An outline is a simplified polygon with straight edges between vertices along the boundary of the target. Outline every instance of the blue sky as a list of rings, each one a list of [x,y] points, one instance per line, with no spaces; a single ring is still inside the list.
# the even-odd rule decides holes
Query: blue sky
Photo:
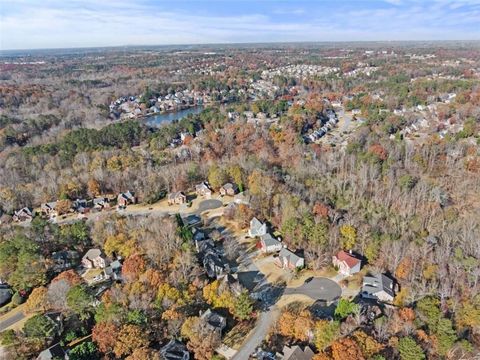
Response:
[[[18,49],[138,45],[256,42],[311,41],[427,40],[480,40],[480,0],[309,0],[173,0],[167,1],[135,0],[0,0],[0,49]]]

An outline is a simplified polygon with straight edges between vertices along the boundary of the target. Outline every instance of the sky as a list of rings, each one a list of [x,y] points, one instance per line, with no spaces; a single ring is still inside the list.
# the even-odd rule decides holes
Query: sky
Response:
[[[88,0],[0,0],[0,50],[15,49],[67,48],[86,47],[136,45],[206,44],[217,43],[282,42],[309,41],[316,42],[333,41],[462,40],[480,40],[480,0],[254,0]]]

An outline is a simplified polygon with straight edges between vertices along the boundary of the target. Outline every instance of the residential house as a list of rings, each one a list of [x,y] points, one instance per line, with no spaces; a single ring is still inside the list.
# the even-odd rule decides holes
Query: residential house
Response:
[[[87,253],[83,256],[82,260],[82,264],[84,267],[89,269],[94,268],[105,268],[106,266],[106,259],[105,257],[100,249],[95,248],[87,251]]]
[[[110,208],[110,206],[109,199],[105,197],[97,197],[93,199],[93,208],[100,211],[101,210],[105,209]]]
[[[193,238],[192,238],[194,242],[199,241],[201,241],[205,239],[206,237],[204,232],[196,227],[192,227]]]
[[[247,190],[235,195],[234,196],[234,203],[239,204],[245,205],[249,205],[251,200],[251,196],[248,190]]]
[[[41,210],[42,214],[49,217],[49,218],[53,218],[57,216],[58,216],[58,212],[56,210],[57,201],[53,201],[55,202],[50,202],[42,204],[41,205]]]
[[[296,345],[291,347],[287,346],[284,346],[283,350],[283,354],[278,354],[278,357],[282,360],[310,360],[314,357],[314,353],[309,346],[304,346],[306,347],[302,350],[301,346]]]
[[[129,191],[128,191],[124,193],[120,193],[117,197],[117,203],[118,207],[123,208],[130,204],[134,204],[136,203],[136,199],[133,193]]]
[[[82,214],[88,211],[89,207],[88,205],[88,201],[85,199],[76,199],[76,200],[72,202],[72,209],[76,212]]]
[[[115,281],[119,281],[123,279],[121,274],[122,270],[122,265],[120,261],[119,260],[115,260],[109,265],[105,268],[105,275],[109,278]]]
[[[229,271],[229,267],[227,263],[222,259],[218,252],[212,249],[208,249],[203,255],[203,265],[208,277],[211,278],[217,278]]]
[[[54,311],[52,312],[48,312],[43,315],[54,325],[56,335],[59,336],[63,333],[64,325],[63,327],[63,322],[64,318],[62,313],[58,311]]]
[[[57,272],[61,272],[69,269],[73,267],[77,264],[77,260],[79,259],[79,255],[77,251],[69,250],[63,250],[65,251],[53,252],[52,255],[53,267],[53,271]]]
[[[266,223],[263,223],[259,221],[256,217],[255,217],[251,219],[250,223],[250,227],[248,233],[249,236],[253,238],[255,237],[259,237],[265,235],[267,232],[267,228]]]
[[[182,192],[173,192],[168,195],[168,203],[169,205],[182,204],[186,203],[187,199],[186,195]]]
[[[263,253],[271,253],[280,251],[283,247],[282,243],[278,240],[274,238],[271,234],[267,233],[267,234],[260,236],[260,240],[258,241],[257,245]]]
[[[51,347],[41,352],[36,359],[37,360],[56,360],[63,359],[68,360],[69,358],[67,353],[66,352],[59,343],[57,343]]]
[[[199,196],[203,196],[207,198],[210,198],[213,192],[208,183],[207,182],[203,182],[195,186],[196,194]]]
[[[233,294],[236,296],[240,295],[244,289],[238,278],[238,274],[225,274],[219,278],[220,282],[218,289],[219,294],[223,293],[224,290],[228,290]]]
[[[286,269],[295,270],[295,269],[304,267],[305,263],[303,257],[296,254],[286,248],[282,248],[280,252],[278,257],[275,260],[276,264],[282,268]]]
[[[226,318],[213,311],[210,310],[212,309],[208,309],[202,314],[200,314],[200,317],[212,331],[217,332],[221,334],[223,330],[226,326]]]
[[[338,272],[344,275],[349,276],[360,271],[361,265],[361,260],[355,257],[352,253],[348,253],[342,250],[332,257],[332,262],[334,266],[338,268]]]
[[[395,284],[394,280],[387,276],[383,274],[377,274],[372,276],[365,276],[363,279],[363,283],[361,292],[361,296],[364,298],[378,300],[384,302],[392,302],[395,296]]]
[[[229,196],[233,196],[237,194],[238,192],[238,188],[236,184],[230,183],[225,183],[220,189],[220,194],[223,196],[227,195]]]
[[[205,238],[201,239],[194,240],[195,242],[195,246],[198,253],[205,253],[210,249],[215,249],[215,246],[213,240],[208,238]]]
[[[190,354],[187,349],[185,345],[181,342],[177,340],[172,339],[164,346],[160,350],[160,355],[162,360],[190,360]]]
[[[32,221],[34,214],[33,210],[27,207],[26,207],[14,212],[13,219],[16,222]]]

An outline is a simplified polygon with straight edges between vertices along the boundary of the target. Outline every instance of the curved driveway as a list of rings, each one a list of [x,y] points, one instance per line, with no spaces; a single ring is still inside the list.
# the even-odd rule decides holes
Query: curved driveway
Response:
[[[341,287],[334,281],[327,278],[318,277],[307,281],[302,285],[298,287],[294,288],[288,288],[284,290],[284,295],[298,294],[305,295],[315,300],[322,300],[328,302],[335,301],[339,299],[342,293]]]
[[[219,200],[215,199],[208,199],[200,202],[196,211],[194,212],[198,214],[199,214],[204,211],[216,209],[222,206],[223,206],[223,202]]]

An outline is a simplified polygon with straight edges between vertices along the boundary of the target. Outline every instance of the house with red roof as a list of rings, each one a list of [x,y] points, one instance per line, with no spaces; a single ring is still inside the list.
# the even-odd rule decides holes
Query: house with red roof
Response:
[[[346,252],[342,250],[332,257],[332,261],[334,266],[338,268],[338,272],[347,276],[352,275],[360,271],[361,267],[361,260],[356,257],[350,252]]]

